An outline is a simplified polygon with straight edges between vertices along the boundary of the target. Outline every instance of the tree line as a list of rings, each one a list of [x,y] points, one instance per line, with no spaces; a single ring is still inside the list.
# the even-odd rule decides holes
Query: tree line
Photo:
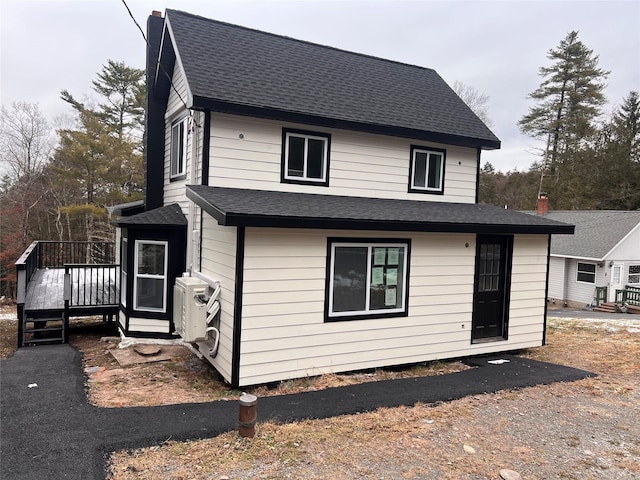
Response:
[[[71,106],[74,120],[54,130],[35,103],[16,102],[0,110],[0,157],[5,171],[0,184],[0,296],[15,297],[15,262],[33,240],[84,241],[101,241],[113,239],[114,231],[106,210],[107,206],[142,199],[143,180],[142,142],[144,114],[144,70],[129,67],[122,62],[108,60],[90,86],[99,99],[80,101],[65,89],[61,93],[61,99]]]
[[[532,210],[540,192],[548,195],[550,208],[558,210],[594,209],[633,210],[640,209],[640,99],[637,91],[630,91],[607,118],[601,108],[607,102],[604,92],[609,72],[598,67],[599,57],[578,39],[578,32],[572,31],[554,48],[549,50],[547,57],[552,64],[540,68],[539,75],[543,78],[540,86],[528,95],[534,106],[518,121],[522,132],[540,141],[539,157],[526,172],[499,172],[489,163],[482,166],[480,181],[480,201],[522,210]]]

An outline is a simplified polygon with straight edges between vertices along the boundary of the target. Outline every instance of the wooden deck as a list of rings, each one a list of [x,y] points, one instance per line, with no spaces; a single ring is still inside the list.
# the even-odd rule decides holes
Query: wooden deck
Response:
[[[71,308],[110,305],[117,305],[119,301],[119,293],[117,285],[117,267],[97,268],[87,266],[69,269],[71,291],[68,296]],[[44,268],[35,271],[28,285],[25,300],[25,310],[29,312],[49,310],[65,310],[64,286],[65,268]]]

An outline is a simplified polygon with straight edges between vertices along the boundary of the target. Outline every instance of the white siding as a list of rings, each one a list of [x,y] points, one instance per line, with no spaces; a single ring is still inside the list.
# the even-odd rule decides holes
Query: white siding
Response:
[[[209,185],[225,187],[370,197],[470,203],[475,201],[477,151],[473,149],[364,133],[294,124],[284,124],[280,122],[213,113],[211,121],[210,164]],[[294,128],[331,134],[329,181],[329,187],[281,183],[282,127]],[[412,144],[446,149],[444,195],[408,193],[410,150]]]
[[[236,267],[236,227],[221,227],[209,216],[204,214],[202,229],[202,245],[201,272],[209,277],[220,281],[221,291],[219,299],[221,307],[220,320],[220,340],[218,353],[214,362],[214,366],[227,381],[231,382],[234,307]]]
[[[241,349],[240,386],[310,375],[417,362],[541,345],[544,316],[544,302],[547,238],[531,236],[516,237],[514,249],[514,270],[512,283],[509,337],[508,341],[471,344],[475,254],[475,234],[427,234],[360,232],[254,229],[246,231]],[[409,294],[409,316],[401,318],[324,322],[327,236],[367,238],[411,238]]]
[[[189,182],[192,166],[190,160],[192,149],[193,134],[189,132],[187,139],[186,180],[171,181],[170,176],[170,162],[171,132],[172,122],[184,117],[188,112],[183,102],[187,100],[187,85],[182,71],[176,62],[172,80],[174,85],[180,96],[172,89],[170,90],[167,109],[165,116],[165,131],[164,184],[164,204],[180,203],[184,214],[188,214],[188,203],[185,191],[185,187]]]
[[[170,333],[169,328],[170,324],[168,320],[164,320],[141,318],[129,317],[129,332],[140,332],[163,333],[167,334]]]
[[[565,292],[565,259],[562,257],[550,257],[549,274],[549,288],[548,297],[551,298],[563,301]]]
[[[595,298],[595,286],[605,286],[608,280],[605,276],[605,270],[602,263],[587,261],[581,261],[573,259],[568,259],[566,271],[566,300],[572,302],[582,303],[586,305],[591,305]],[[596,264],[596,279],[595,284],[586,283],[577,281],[577,266],[578,262],[583,263]]]

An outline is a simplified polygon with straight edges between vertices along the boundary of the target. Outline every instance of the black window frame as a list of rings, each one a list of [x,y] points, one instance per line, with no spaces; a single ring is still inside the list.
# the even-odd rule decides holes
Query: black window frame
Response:
[[[586,284],[595,285],[596,283],[597,267],[595,263],[583,262],[577,262],[576,269],[576,282]],[[581,275],[593,275],[593,281],[588,281],[581,279]],[[581,265],[586,265],[593,268],[593,272],[585,270],[580,268]]]
[[[188,116],[183,116],[171,123],[169,146],[169,173],[170,181],[172,182],[186,179],[188,151],[187,153],[188,135]],[[178,136],[182,144],[179,149],[176,157],[174,153],[174,129],[180,129],[182,126],[182,136],[178,131]],[[174,174],[174,166],[176,167]]]
[[[304,130],[288,128],[283,128],[282,133],[281,171],[281,183],[312,185],[327,187],[329,186],[329,182],[331,143],[331,134],[322,132]],[[322,139],[325,143],[324,179],[316,179],[304,177],[293,177],[288,174],[288,165],[289,161],[288,157],[289,145],[289,136],[301,137],[307,139]]]
[[[447,153],[446,149],[425,146],[411,145],[410,150],[410,163],[408,185],[408,193],[415,193],[437,195],[443,195],[445,188],[446,152]],[[427,160],[429,160],[429,154],[436,154],[441,155],[440,184],[438,188],[431,188],[427,187],[428,183],[428,162],[425,166],[425,187],[416,187],[414,181],[415,167],[416,153],[427,153]]]
[[[393,318],[400,318],[409,316],[409,294],[411,251],[411,239],[407,238],[359,238],[329,237],[327,241],[327,255],[325,287],[325,322],[331,322]],[[404,269],[402,291],[403,297],[401,310],[396,309],[392,311],[378,310],[367,313],[360,311],[354,314],[331,312],[333,287],[334,269],[332,269],[333,263],[334,246],[352,246],[357,247],[366,245],[372,249],[384,245],[390,247],[401,246],[405,248],[404,257]],[[367,265],[367,281],[371,280],[372,274],[371,264]]]

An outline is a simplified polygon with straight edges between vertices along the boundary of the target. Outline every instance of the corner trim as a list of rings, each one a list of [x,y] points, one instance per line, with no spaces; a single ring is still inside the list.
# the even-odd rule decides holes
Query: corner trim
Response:
[[[241,344],[242,322],[243,277],[245,246],[245,227],[238,227],[236,239],[235,286],[234,311],[233,322],[233,337],[231,375],[231,383],[234,388],[239,387],[240,375],[240,356]]]
[[[479,203],[480,184],[481,160],[481,148],[477,146],[477,157],[476,174],[475,197],[475,204]]]
[[[546,332],[547,326],[548,304],[549,278],[550,261],[551,253],[551,236],[549,233],[547,243],[547,262],[546,275],[545,296],[543,326],[542,346],[546,345]]]

